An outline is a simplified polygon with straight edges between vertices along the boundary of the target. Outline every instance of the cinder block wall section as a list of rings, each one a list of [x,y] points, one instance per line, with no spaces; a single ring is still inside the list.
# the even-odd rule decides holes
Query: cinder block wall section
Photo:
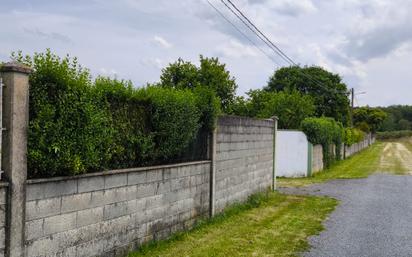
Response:
[[[375,142],[375,138],[370,134],[368,134],[363,141],[357,143],[350,146],[346,146],[345,149],[345,156],[346,158],[351,156],[356,153],[366,148]]]
[[[312,172],[313,174],[323,170],[323,149],[322,145],[315,145],[313,146],[312,159]]]
[[[207,215],[209,207],[209,183],[210,161],[196,162],[145,168],[133,169],[86,175],[77,177],[29,180],[27,184],[25,250],[25,256],[35,257],[40,256],[69,256],[84,257],[97,256],[124,256],[128,250],[134,249],[144,242],[154,239],[164,239],[174,232],[191,228],[196,219]],[[0,187],[0,193],[3,197],[3,191]],[[0,233],[5,233],[3,228]]]
[[[216,212],[222,211],[224,207],[235,202],[246,200],[250,195],[259,191],[263,191],[271,186],[272,182],[273,160],[273,139],[274,121],[270,120],[261,120],[242,117],[230,116],[219,117],[217,130],[216,153],[215,196],[215,206]]]
[[[8,183],[2,182],[0,182],[0,256],[5,256],[5,242],[6,234],[5,230],[6,220],[6,211],[7,199]]]

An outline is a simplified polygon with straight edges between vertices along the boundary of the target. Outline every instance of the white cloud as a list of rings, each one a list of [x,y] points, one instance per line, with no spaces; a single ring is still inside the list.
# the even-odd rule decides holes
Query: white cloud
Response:
[[[301,15],[311,13],[316,11],[317,9],[311,0],[282,0],[278,1],[269,1],[268,4],[271,5],[274,10],[281,14],[295,17]]]
[[[226,43],[222,44],[223,45],[217,47],[217,53],[225,57],[236,58],[236,59],[240,58],[249,57],[256,57],[257,53],[255,48],[251,46],[245,45],[236,40],[232,39]]]
[[[63,56],[67,53],[78,57],[81,64],[91,69],[93,74],[117,75],[121,79],[130,79],[137,85],[158,81],[161,69],[179,57],[197,63],[199,54],[219,57],[239,84],[239,93],[264,86],[276,66],[203,1],[183,0],[179,1],[161,0],[127,0],[111,1],[107,0],[77,1],[75,5],[64,2],[37,1],[35,5],[17,3],[13,0],[2,0],[3,7],[0,11],[0,24],[8,24],[0,27],[0,34],[5,35],[0,42],[0,57],[4,59],[11,51],[22,50],[26,53],[31,53],[49,48]],[[237,0],[236,5],[294,61],[303,65],[321,65],[341,74],[348,86],[367,92],[361,103],[374,105],[404,103],[410,103],[412,98],[409,87],[405,81],[412,81],[412,73],[406,69],[412,66],[412,9],[412,0]],[[251,33],[217,0],[210,0],[237,26],[270,54],[269,49]],[[277,61],[282,62],[280,58],[273,54]],[[385,90],[389,85],[391,90]]]
[[[115,77],[119,74],[118,73],[115,69],[107,69],[103,67],[102,69],[101,67],[99,71],[100,75],[107,76],[111,76],[109,77],[113,76]]]
[[[168,62],[159,58],[147,58],[149,59],[144,59],[140,61],[140,64],[144,66],[148,66],[153,67],[159,69],[161,69],[165,67],[168,63]]]
[[[40,29],[36,28],[23,28],[23,31],[26,33],[31,34],[35,36],[50,40],[56,40],[64,43],[68,43],[72,44],[74,42],[70,39],[71,38],[67,36],[57,32],[49,32],[41,31]]]
[[[161,47],[167,49],[171,48],[173,45],[165,39],[163,37],[159,36],[154,36],[152,40],[152,42],[156,45]]]

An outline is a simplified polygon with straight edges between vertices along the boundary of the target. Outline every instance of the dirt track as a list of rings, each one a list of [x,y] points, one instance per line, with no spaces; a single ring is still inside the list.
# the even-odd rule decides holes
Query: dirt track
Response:
[[[408,174],[412,174],[412,153],[411,149],[412,143],[410,139],[409,140],[405,140],[398,142],[386,142],[380,159],[380,165],[382,171],[391,171],[400,172]]]

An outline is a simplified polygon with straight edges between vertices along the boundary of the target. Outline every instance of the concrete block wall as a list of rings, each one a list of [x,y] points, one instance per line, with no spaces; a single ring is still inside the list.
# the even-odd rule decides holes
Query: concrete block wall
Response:
[[[209,184],[210,160],[190,163],[114,171],[67,178],[58,178],[34,180],[28,180],[27,185],[26,214],[25,231],[25,256],[35,257],[58,256],[74,256],[78,257],[103,256],[123,256],[130,250],[147,241],[167,238],[171,233],[191,228],[196,220],[207,215],[209,208]]]
[[[216,152],[215,197],[215,206],[216,212],[222,211],[224,207],[235,202],[246,200],[250,195],[259,191],[263,191],[270,187],[272,183],[273,159],[273,139],[274,121],[270,120],[261,120],[242,117],[230,116],[219,117],[217,129]]]
[[[29,76],[31,68],[15,62],[3,64],[0,68],[0,75],[5,85],[3,97],[3,121],[8,133],[2,134],[2,146],[1,163],[10,191],[0,184],[0,256],[17,257],[28,256],[32,257],[61,256],[122,256],[129,250],[147,241],[166,238],[174,232],[192,227],[198,218],[214,213],[214,206],[217,205],[219,210],[231,203],[244,200],[250,195],[272,185],[273,132],[276,123],[271,120],[267,121],[235,117],[220,117],[218,124],[217,135],[210,146],[211,160],[190,163],[104,172],[73,177],[27,180],[27,144],[29,113]]]
[[[5,255],[5,249],[6,229],[6,212],[7,200],[8,184],[1,181],[0,186],[0,257],[6,256]]]
[[[313,174],[323,170],[323,149],[322,145],[315,145],[313,146],[312,157],[312,172]]]
[[[345,149],[345,157],[347,158],[364,149],[368,147],[375,142],[375,138],[370,134],[368,134],[363,141],[356,143],[350,146],[346,146]]]

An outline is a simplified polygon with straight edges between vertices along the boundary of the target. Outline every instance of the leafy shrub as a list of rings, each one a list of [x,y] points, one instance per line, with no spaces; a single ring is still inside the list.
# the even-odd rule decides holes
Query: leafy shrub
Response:
[[[269,92],[262,90],[252,90],[247,93],[250,99],[245,99],[241,97],[236,98],[232,107],[233,113],[237,115],[264,118],[270,118],[276,115],[279,119],[279,128],[284,129],[299,129],[301,124],[302,120],[313,115],[315,111],[315,107],[312,96],[307,95],[303,95],[296,91],[288,92],[284,91],[280,92]]]
[[[340,152],[344,137],[344,130],[342,125],[340,122],[336,122],[333,118],[328,118],[322,117],[320,118],[307,118],[302,121],[302,128],[303,132],[307,135],[309,141],[313,144],[321,144],[323,148],[323,159],[325,167],[329,167],[334,160],[333,156],[331,154],[331,145],[334,144],[336,148],[336,158],[337,160],[341,159],[341,152]]]
[[[257,117],[262,118],[269,118],[276,115],[279,119],[278,123],[280,128],[289,129],[299,129],[302,121],[306,118],[314,115],[315,111],[315,107],[312,96],[307,95],[303,95],[296,91],[291,92],[280,92],[276,93],[268,92],[263,92],[269,95],[267,99],[263,104],[263,108],[258,111]]]
[[[313,97],[316,108],[314,116],[319,117],[331,117],[340,122],[346,126],[350,124],[350,104],[347,95],[348,89],[346,85],[339,74],[332,73],[321,67],[313,66],[307,66],[303,67],[297,66],[290,66],[277,69],[269,79],[267,86],[263,90],[275,92],[296,90],[304,94],[308,94]]]
[[[149,125],[149,119],[148,115],[149,111],[148,103],[140,100],[133,96],[135,92],[130,82],[114,80],[106,78],[100,77],[95,80],[94,93],[95,91],[96,102],[102,109],[106,110],[106,114],[110,119],[110,125],[113,131],[113,142],[111,156],[108,168],[125,168],[150,163],[150,156],[154,148],[153,137],[150,133],[151,129]]]
[[[381,126],[387,117],[388,115],[386,112],[379,108],[374,108],[366,106],[364,107],[360,107],[355,109],[353,113],[353,122],[357,128],[358,128],[366,132],[370,132],[375,133],[377,129]]]
[[[200,117],[200,113],[197,106],[197,98],[194,94],[187,90],[178,90],[155,87],[149,87],[135,91],[137,98],[149,102],[149,115],[151,131],[153,137],[154,147],[153,157],[158,160],[166,160],[180,154],[189,144],[195,137],[199,129]]]
[[[365,132],[362,131],[362,130],[354,128],[345,128],[345,136],[344,141],[345,145],[350,146],[354,144],[362,141],[365,137]]]
[[[106,116],[106,111],[95,105],[89,72],[79,66],[76,59],[71,60],[68,56],[62,59],[48,52],[35,54],[33,58],[25,58],[25,63],[34,68],[34,72],[30,75],[30,100],[28,146],[28,165],[30,176],[41,176],[72,175],[100,169],[106,166],[112,151],[113,131],[110,125],[110,117]]]
[[[412,137],[412,131],[410,130],[403,130],[399,131],[391,131],[381,132],[377,132],[376,137],[377,135],[377,139],[382,140],[393,139],[397,139],[405,137]]]
[[[101,77],[92,82],[88,71],[80,67],[75,59],[57,57],[49,51],[45,53],[36,54],[32,57],[23,57],[20,53],[15,55],[15,59],[22,61],[34,68],[34,72],[30,76],[30,116],[28,149],[29,177],[43,177],[63,175],[71,175],[111,168],[126,168],[170,162],[179,158],[195,140],[200,128],[209,130],[213,128],[219,109],[219,101],[211,90],[198,88],[193,91],[151,86],[135,89],[131,82]]]
[[[218,58],[207,58],[200,55],[200,68],[191,63],[179,58],[175,63],[171,63],[168,67],[164,68],[161,75],[159,85],[166,87],[178,89],[188,89],[195,90],[199,87],[202,87],[203,93],[206,88],[213,92],[218,97],[222,110],[226,113],[231,113],[230,107],[235,98],[237,86],[235,79],[226,68],[226,65],[219,62]]]
[[[221,106],[219,99],[214,91],[206,87],[202,86],[197,86],[193,91],[196,97],[196,103],[200,113],[201,117],[200,116],[201,126],[202,130],[207,131],[211,131],[215,128],[218,115],[220,114]]]

